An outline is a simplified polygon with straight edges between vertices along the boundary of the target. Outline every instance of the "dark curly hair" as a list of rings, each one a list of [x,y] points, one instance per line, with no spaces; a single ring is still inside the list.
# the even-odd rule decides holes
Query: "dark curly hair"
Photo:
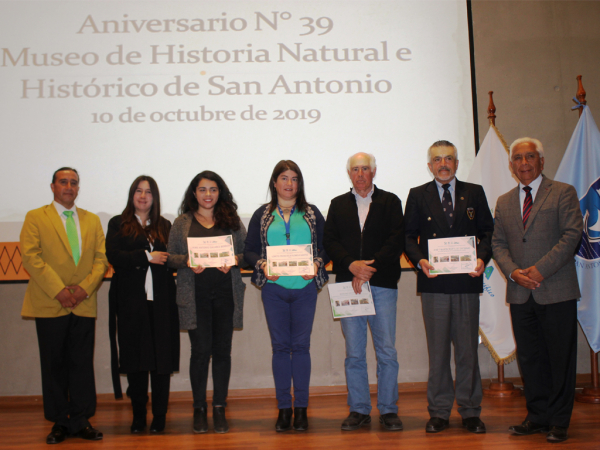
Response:
[[[132,236],[135,238],[141,234],[145,235],[152,242],[158,240],[166,245],[168,241],[168,231],[165,222],[160,220],[160,195],[157,183],[152,177],[145,175],[141,175],[136,178],[130,186],[127,204],[121,215],[121,222],[120,231],[123,236]],[[135,215],[135,207],[133,202],[133,198],[139,185],[142,181],[148,181],[152,195],[153,201],[151,208],[149,212],[150,225],[146,226],[141,226]]]
[[[219,196],[216,204],[214,208],[214,217],[215,225],[220,228],[235,231],[240,230],[240,219],[237,213],[237,205],[228,187],[223,179],[217,173],[210,171],[203,171],[194,177],[187,188],[179,210],[180,215],[190,212],[196,212],[200,206],[194,194],[201,180],[206,179],[215,182],[219,191]]]
[[[273,212],[277,206],[278,200],[277,192],[275,186],[275,184],[280,174],[288,170],[290,170],[296,173],[298,178],[298,189],[296,197],[296,205],[298,211],[305,212],[308,204],[305,197],[304,190],[304,185],[302,173],[298,165],[294,161],[288,160],[280,160],[273,170],[269,184],[269,190],[271,199],[269,203],[269,213]]]

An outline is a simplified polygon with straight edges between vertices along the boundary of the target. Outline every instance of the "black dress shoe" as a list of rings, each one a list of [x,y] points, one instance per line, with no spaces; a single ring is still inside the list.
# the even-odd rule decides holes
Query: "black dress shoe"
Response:
[[[131,427],[130,428],[132,434],[137,434],[141,433],[145,430],[146,424],[146,417],[136,417],[134,416]]]
[[[76,433],[76,436],[86,440],[102,440],[103,438],[103,433],[96,429],[91,426],[88,426]]]
[[[293,426],[294,430],[299,431],[305,431],[308,429],[307,408],[305,407],[295,407],[294,410],[294,417]]]
[[[476,433],[486,433],[486,429],[485,424],[481,421],[479,417],[469,417],[462,420],[463,427],[465,427],[469,432]]]
[[[403,430],[403,425],[399,417],[396,413],[387,413],[380,416],[379,422],[386,430],[393,431],[399,431]]]
[[[216,433],[223,434],[229,432],[229,426],[225,416],[225,407],[221,406],[213,406],[213,418],[214,430]]]
[[[292,427],[292,418],[293,412],[292,408],[286,408],[282,409],[279,409],[279,413],[277,421],[275,427],[277,432],[284,432],[290,430]]]
[[[160,433],[164,431],[166,423],[166,415],[156,415],[155,417],[154,415],[150,428],[150,433]]]
[[[547,432],[549,431],[548,426],[532,422],[526,419],[521,425],[517,425],[509,427],[509,431],[513,432],[516,435],[529,435],[537,433]]]
[[[55,424],[46,439],[46,444],[57,444],[64,441],[68,435],[68,431],[66,427]]]
[[[362,414],[357,412],[352,411],[349,415],[343,422],[340,428],[345,431],[350,431],[358,429],[362,426],[366,425],[371,423],[371,419],[370,415],[366,414]]]
[[[449,420],[444,419],[437,417],[431,417],[429,421],[427,422],[426,427],[426,433],[437,433],[442,431],[449,427]]]
[[[568,429],[564,427],[555,426],[551,426],[548,434],[547,435],[547,441],[551,443],[555,443],[562,442],[568,439],[568,435],[567,431]]]
[[[207,412],[207,407],[202,407],[200,408],[194,408],[193,421],[193,433],[205,433],[208,431]]]

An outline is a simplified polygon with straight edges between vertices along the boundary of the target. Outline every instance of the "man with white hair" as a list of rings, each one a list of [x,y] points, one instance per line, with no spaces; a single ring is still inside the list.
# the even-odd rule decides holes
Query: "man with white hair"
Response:
[[[517,356],[522,373],[528,414],[524,422],[509,428],[516,436],[546,432],[548,442],[561,442],[568,438],[567,432],[574,403],[576,375],[577,335],[577,299],[580,295],[574,258],[581,239],[583,222],[576,190],[571,185],[551,180],[543,175],[544,155],[541,142],[531,138],[521,138],[513,142],[510,148],[510,167],[521,183],[498,199],[495,211],[495,228],[492,242],[494,257],[500,268],[508,279],[506,300],[510,305],[514,333],[517,346]]]
[[[405,224],[407,256],[418,269],[417,291],[421,293],[422,307],[429,353],[429,373],[427,389],[428,410],[431,417],[425,428],[427,433],[441,432],[449,426],[449,419],[455,398],[464,428],[473,433],[486,433],[485,424],[480,420],[482,391],[478,359],[478,340],[480,301],[479,297],[483,290],[483,272],[492,255],[491,244],[493,221],[483,188],[478,185],[459,181],[455,175],[459,164],[456,146],[448,141],[442,140],[431,145],[427,152],[428,166],[435,179],[423,185],[411,189],[406,204]],[[429,261],[429,239],[451,238],[458,236],[475,236],[477,261],[472,273],[438,275],[430,272],[436,268]],[[453,383],[451,367],[451,349],[453,343],[456,365],[456,383]]]
[[[333,270],[336,275],[336,282],[351,282],[355,293],[359,294],[364,281],[370,283],[376,315],[341,318],[341,323],[346,342],[346,354],[345,365],[350,413],[340,427],[346,431],[355,430],[371,422],[371,405],[366,357],[367,322],[370,326],[377,358],[378,389],[377,402],[382,427],[390,431],[399,431],[403,428],[396,403],[398,399],[398,365],[395,345],[397,288],[400,275],[400,257],[404,248],[404,232],[402,206],[398,196],[377,188],[373,183],[377,168],[374,155],[359,152],[348,159],[347,170],[353,186],[351,191],[332,199],[325,226],[324,247],[333,262]]]

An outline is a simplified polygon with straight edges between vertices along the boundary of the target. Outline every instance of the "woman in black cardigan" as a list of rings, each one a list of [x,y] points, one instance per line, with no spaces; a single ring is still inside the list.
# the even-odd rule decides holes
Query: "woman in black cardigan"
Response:
[[[109,293],[109,320],[113,382],[116,398],[122,397],[119,373],[127,373],[128,385],[127,394],[131,399],[133,412],[132,433],[140,433],[146,428],[146,405],[148,401],[148,373],[151,379],[153,420],[149,431],[155,433],[164,431],[168,403],[171,373],[179,370],[179,355],[180,347],[178,314],[175,302],[175,284],[172,271],[167,266],[167,244],[171,223],[160,215],[160,200],[158,187],[154,179],[148,176],[140,176],[131,184],[127,205],[122,214],[110,219],[106,240],[106,254],[115,271]]]

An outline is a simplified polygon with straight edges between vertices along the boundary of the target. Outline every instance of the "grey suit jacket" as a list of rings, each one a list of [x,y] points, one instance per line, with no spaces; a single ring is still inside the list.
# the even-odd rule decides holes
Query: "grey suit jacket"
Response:
[[[533,290],[527,289],[509,280],[507,287],[507,303],[524,304],[532,293],[536,302],[540,304],[551,304],[578,298],[580,294],[574,258],[581,239],[583,223],[577,195],[573,186],[549,179],[544,176],[534,202],[525,231],[523,227],[518,186],[500,197],[497,202],[495,213],[495,224],[492,245],[494,258],[507,278],[516,269],[535,266],[544,278],[539,287]]]

